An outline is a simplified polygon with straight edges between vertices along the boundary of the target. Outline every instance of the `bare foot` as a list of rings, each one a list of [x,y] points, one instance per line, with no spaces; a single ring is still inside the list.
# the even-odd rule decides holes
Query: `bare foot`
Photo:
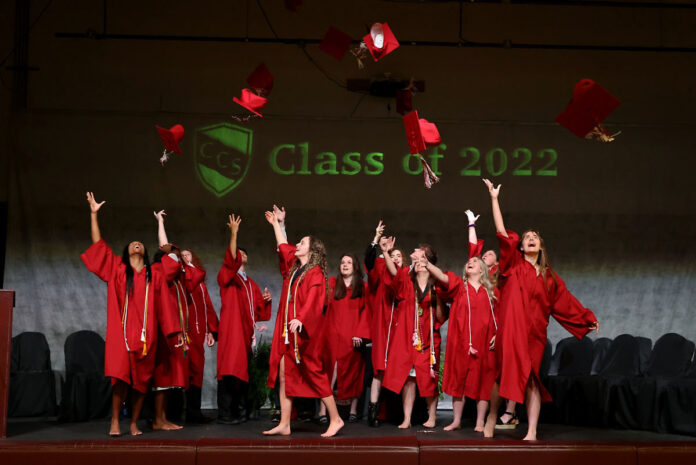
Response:
[[[269,430],[263,431],[264,436],[265,435],[278,435],[287,436],[291,434],[290,424],[285,425],[281,424],[280,424],[275,427]]]
[[[452,422],[452,423],[448,425],[443,428],[446,431],[450,431],[457,430],[461,429],[461,424],[459,423]]]
[[[398,425],[398,428],[401,429],[407,429],[411,428],[411,423],[406,421],[405,420],[402,424]]]
[[[159,422],[155,421],[157,422],[153,422],[152,429],[154,430],[169,431],[182,429],[182,427],[165,421],[166,422]]]
[[[504,413],[500,418],[500,419],[503,424],[507,424],[512,420],[513,416],[507,413]]]
[[[164,422],[165,425],[169,426],[172,430],[176,430],[183,429],[183,427],[182,425],[178,425],[169,421],[165,419]]]
[[[485,439],[486,438],[493,438],[494,436],[495,426],[496,420],[494,416],[492,419],[489,416],[485,424],[483,431]]]
[[[525,441],[536,441],[537,439],[536,433],[534,433],[528,432],[526,436],[522,439]]]
[[[112,419],[110,427],[109,435],[113,437],[117,437],[121,435],[120,425],[118,421],[119,420],[113,421]]]
[[[131,423],[130,426],[130,435],[133,436],[143,435],[142,431],[138,428],[136,423]]]
[[[325,433],[321,434],[321,437],[326,438],[332,437],[336,435],[344,425],[344,422],[339,417],[337,421],[332,421],[329,425],[329,426],[325,432]]]
[[[423,424],[424,427],[429,428],[434,428],[436,425],[436,420],[434,417],[433,419],[429,419],[424,423]]]
[[[484,425],[481,425],[477,424],[474,429],[475,432],[484,432]]]

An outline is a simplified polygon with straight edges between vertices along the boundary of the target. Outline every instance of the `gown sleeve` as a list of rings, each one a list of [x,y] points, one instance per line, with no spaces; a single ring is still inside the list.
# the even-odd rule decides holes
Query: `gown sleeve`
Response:
[[[447,284],[441,282],[437,282],[435,289],[437,294],[443,301],[445,303],[451,304],[461,288],[463,281],[461,277],[452,272],[448,271],[445,273],[449,279]]]
[[[580,339],[590,331],[588,325],[596,322],[597,318],[591,310],[584,307],[570,292],[561,278],[554,273],[556,283],[550,297],[551,303],[551,315],[568,331],[574,336]],[[546,278],[550,281],[552,277]]]
[[[290,278],[289,271],[294,263],[297,259],[295,256],[296,248],[294,245],[286,244],[279,245],[277,250],[279,257],[279,266],[281,274],[285,279]]]
[[[241,255],[238,248],[236,252],[236,258],[233,257],[229,248],[227,246],[222,266],[217,277],[218,283],[221,288],[226,287],[232,284],[242,263],[241,260]]]
[[[119,266],[122,262],[120,257],[117,257],[102,238],[97,242],[93,244],[80,256],[87,269],[95,274],[101,279],[106,282],[111,281],[115,276]]]
[[[507,230],[507,238],[499,233],[497,235],[500,247],[500,253],[499,268],[501,275],[508,276],[510,270],[520,263],[523,259],[518,249],[519,238],[518,234],[511,230]]]
[[[256,307],[254,310],[255,322],[262,321],[270,321],[271,315],[272,301],[265,301],[261,292],[260,288],[257,283],[253,282],[254,301],[256,302]]]
[[[483,249],[484,243],[483,239],[478,239],[476,244],[469,242],[468,245],[468,257],[469,259],[473,257],[480,257]]]
[[[369,310],[367,307],[367,283],[364,284],[363,294],[360,299],[361,301],[359,311],[358,321],[356,327],[354,331],[355,335],[352,337],[356,337],[366,339],[370,339],[370,321]]]

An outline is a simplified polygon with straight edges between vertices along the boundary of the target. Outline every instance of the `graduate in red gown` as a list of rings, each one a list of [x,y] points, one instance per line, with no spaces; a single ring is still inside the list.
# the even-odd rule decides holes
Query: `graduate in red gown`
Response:
[[[158,239],[160,248],[152,267],[161,270],[167,285],[168,292],[163,292],[163,298],[169,298],[173,311],[161,314],[162,318],[174,319],[178,324],[183,336],[183,345],[174,344],[172,340],[164,337],[159,338],[155,370],[153,379],[155,395],[154,403],[155,411],[153,423],[153,430],[177,430],[183,427],[168,420],[166,416],[167,403],[170,390],[181,389],[187,390],[189,386],[189,363],[187,355],[190,349],[189,323],[189,307],[185,283],[187,279],[186,274],[192,275],[188,278],[198,283],[204,278],[204,272],[199,269],[184,266],[179,247],[169,242],[164,225],[165,210],[153,213],[158,223]]]
[[[579,339],[592,330],[599,330],[599,323],[592,311],[584,307],[568,290],[563,281],[550,266],[544,242],[539,233],[533,230],[525,231],[521,237],[516,233],[505,228],[498,200],[500,185],[496,187],[488,180],[484,180],[491,196],[493,216],[500,245],[500,269],[502,284],[499,321],[500,327],[496,343],[498,357],[499,383],[494,386],[491,396],[491,407],[486,423],[484,433],[486,437],[493,437],[500,397],[526,403],[529,425],[525,440],[537,440],[537,426],[541,403],[552,399],[539,380],[539,370],[546,344],[549,317],[553,316],[564,328]]]
[[[358,421],[357,409],[358,399],[362,394],[365,363],[361,349],[364,339],[369,339],[369,317],[366,305],[367,292],[359,262],[354,255],[344,254],[341,258],[338,276],[329,278],[329,294],[328,305],[325,313],[324,334],[326,338],[326,347],[328,354],[328,365],[337,400],[351,400],[349,423],[354,423]],[[319,423],[328,423],[325,406],[321,404],[319,414]]]
[[[381,220],[376,229],[374,238],[365,253],[365,266],[367,273],[367,306],[370,318],[371,359],[373,370],[373,376],[370,389],[370,400],[368,406],[368,424],[373,427],[379,426],[379,402],[386,361],[388,357],[387,350],[387,341],[389,337],[390,322],[395,310],[395,303],[382,278],[386,272],[385,257],[389,258],[389,254],[383,254],[389,237],[383,236],[385,226]]]
[[[205,346],[212,347],[215,343],[218,331],[218,318],[209,295],[205,281],[206,271],[201,259],[190,249],[183,248],[180,253],[186,270],[193,268],[203,273],[193,272],[184,274],[189,313],[188,324],[188,334],[190,339],[188,356],[189,362],[189,388],[186,393],[186,423],[206,423],[211,420],[204,416],[200,411],[205,360]]]
[[[499,293],[490,280],[488,270],[482,259],[477,256],[479,249],[475,231],[476,218],[468,209],[466,213],[469,220],[469,258],[464,268],[463,277],[451,272],[444,273],[434,264],[427,262],[426,266],[432,277],[436,280],[438,296],[446,303],[450,304],[449,318],[442,389],[453,398],[453,422],[444,428],[446,431],[461,429],[461,418],[466,396],[477,401],[477,414],[475,430],[482,433],[489,402],[491,390],[496,378],[494,349],[497,326],[494,307],[499,297]]]
[[[130,424],[130,435],[142,435],[137,423],[145,394],[154,371],[158,330],[165,335],[183,343],[183,337],[178,327],[172,320],[160,319],[158,314],[170,312],[168,300],[162,298],[164,283],[160,272],[152,268],[144,245],[138,241],[131,242],[124,250],[122,257],[116,256],[101,237],[98,221],[98,211],[105,202],[96,202],[92,193],[88,191],[87,198],[91,213],[91,230],[92,246],[80,256],[87,268],[107,283],[107,322],[105,350],[105,376],[110,377],[113,385],[112,416],[109,435],[120,436],[119,414],[126,396],[131,387],[132,414]]]
[[[237,240],[241,219],[233,214],[229,216],[230,241],[225,253],[223,264],[217,277],[221,295],[220,329],[218,335],[217,375],[218,381],[218,422],[225,424],[238,424],[248,419],[251,409],[247,404],[249,376],[248,366],[256,346],[256,336],[257,322],[270,320],[272,300],[267,288],[262,293],[258,285],[246,273],[248,257],[245,251],[237,246]],[[265,330],[264,326],[257,329]]]
[[[431,263],[436,263],[437,257],[431,246],[427,244],[420,244],[411,255],[412,264],[410,268],[397,268],[393,261],[385,261],[388,271],[386,279],[398,304],[388,349],[389,356],[382,385],[393,392],[402,394],[404,419],[399,429],[411,428],[411,415],[416,396],[416,387],[426,401],[429,417],[423,426],[431,428],[435,426],[438,393],[438,379],[440,348],[441,339],[439,329],[445,319],[442,301],[437,297],[430,274],[426,267],[424,257]]]
[[[269,210],[265,214],[267,220],[273,227],[279,254],[283,284],[271,349],[269,375],[267,385],[273,388],[278,379],[281,410],[280,424],[270,430],[264,431],[265,435],[289,435],[291,431],[290,422],[293,397],[319,397],[325,405],[329,415],[329,425],[322,437],[333,437],[343,426],[331,389],[329,376],[324,368],[324,338],[322,334],[324,321],[323,311],[326,300],[326,252],[323,243],[315,237],[305,235],[295,247],[289,244],[276,214]]]

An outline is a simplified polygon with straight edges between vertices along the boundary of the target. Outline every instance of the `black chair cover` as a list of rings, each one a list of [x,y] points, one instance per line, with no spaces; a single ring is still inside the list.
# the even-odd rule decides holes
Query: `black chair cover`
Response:
[[[62,399],[59,418],[62,421],[85,421],[105,417],[109,412],[111,401],[111,381],[104,377],[104,360],[105,342],[95,331],[77,331],[67,337],[64,347],[66,370],[66,380],[62,395]]]
[[[658,339],[652,351],[645,374],[651,377],[680,377],[685,375],[691,364],[695,348],[695,344],[677,333],[668,333]]]
[[[606,356],[610,349],[611,345],[613,341],[609,338],[603,337],[595,340],[593,346],[593,359],[590,374],[595,375],[599,373],[604,368],[605,364]]]
[[[42,333],[34,332],[24,332],[12,338],[12,344],[9,397],[8,406],[8,417],[49,416],[56,415],[56,390],[54,373],[51,369],[50,350],[45,337]]]

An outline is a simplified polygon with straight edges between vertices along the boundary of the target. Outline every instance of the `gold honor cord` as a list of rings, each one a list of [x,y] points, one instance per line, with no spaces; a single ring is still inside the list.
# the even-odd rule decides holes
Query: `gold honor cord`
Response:
[[[187,355],[186,346],[189,342],[189,339],[187,329],[188,323],[188,319],[186,319],[186,325],[184,322],[184,318],[183,309],[180,296],[180,290],[179,286],[180,286],[178,279],[174,281],[177,292],[176,291],[179,314],[180,325],[184,338],[184,344],[182,347],[184,358]]]
[[[388,351],[390,339],[391,330],[392,324],[395,305],[395,303],[393,299],[392,301],[390,319],[388,330],[386,345],[385,350],[385,359],[384,357],[385,365],[385,370],[388,359]]]
[[[247,287],[247,285],[243,277],[239,276],[241,280],[246,292],[249,305],[249,309],[252,323],[252,341],[251,339],[252,348],[255,348],[257,343],[256,338],[255,332],[256,328],[255,315],[254,309],[253,292],[251,284]]]
[[[148,306],[149,286],[150,282],[148,281],[146,284],[145,300],[144,305],[143,326],[141,332],[141,340],[143,343],[143,348],[142,355],[145,356],[147,355],[147,324]],[[122,314],[122,323],[124,339],[127,351],[131,351],[128,343],[126,327],[127,325],[127,318],[129,303],[129,295],[127,291],[125,300],[124,307]]]
[[[306,273],[306,269],[298,279],[293,296],[293,319],[297,318],[296,310],[297,296],[298,288]],[[299,352],[298,340],[298,332],[295,332],[294,343],[294,351],[296,363],[299,364],[301,359]]]
[[[207,308],[207,304],[204,290],[203,283],[200,283],[199,286],[201,292],[202,298],[204,305],[204,313],[205,331],[206,335],[208,333],[208,329]]]

